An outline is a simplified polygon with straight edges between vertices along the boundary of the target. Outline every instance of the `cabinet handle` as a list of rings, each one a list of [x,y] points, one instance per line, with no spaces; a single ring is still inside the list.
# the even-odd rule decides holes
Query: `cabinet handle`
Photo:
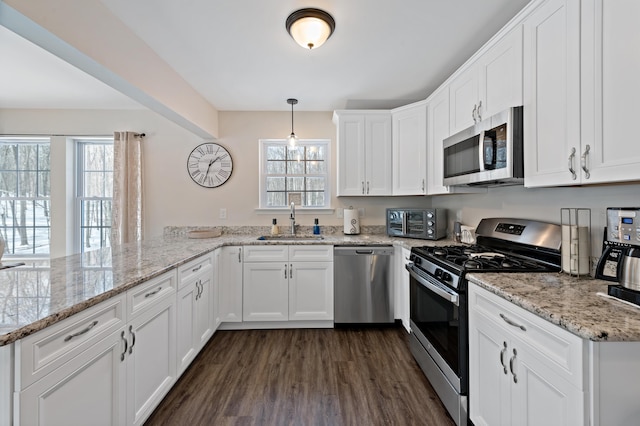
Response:
[[[124,361],[128,348],[128,342],[126,338],[125,337],[125,331],[122,331],[121,334],[121,340],[124,341],[124,351],[121,355],[121,362]]]
[[[506,354],[507,350],[507,343],[505,342],[503,342],[503,348],[500,352],[500,362],[503,367],[504,374],[506,375],[508,374],[507,367],[504,361],[504,355]]]
[[[371,182],[367,181],[366,190],[366,194],[368,195],[370,191],[369,188],[370,183]]]
[[[292,264],[290,264],[289,274],[289,278],[293,278]]]
[[[482,119],[481,109],[482,107],[482,101],[480,100],[478,104],[477,111],[477,117],[479,123]]]
[[[88,332],[99,323],[95,319],[92,323],[82,330],[78,332],[69,335],[64,338],[64,341],[67,342],[74,338],[75,337],[82,335]]]
[[[576,152],[576,151],[575,147],[573,147],[570,154],[568,158],[568,168],[569,170],[572,174],[572,179],[576,181],[577,175],[574,168],[573,167],[573,160],[575,156]]]
[[[476,115],[477,105],[474,104],[474,107],[472,111],[472,118],[475,124],[476,120]]]
[[[425,192],[425,179],[422,179],[422,192]]]
[[[285,263],[284,270],[284,277],[285,279],[289,278],[287,276],[287,266]]]
[[[362,186],[362,193],[364,196],[365,192],[365,185],[364,181],[361,182]]]
[[[155,295],[161,291],[162,290],[162,286],[160,287],[159,287],[154,291],[148,293],[143,297],[147,298]]]
[[[526,331],[526,327],[522,325],[518,324],[501,313],[500,316],[506,323],[517,328],[519,328],[523,331]]]
[[[585,150],[581,157],[581,167],[583,170],[585,174],[585,178],[588,179],[590,178],[590,173],[587,167],[587,157],[590,151],[590,145],[586,144]]]
[[[239,248],[238,255],[238,262],[241,263],[241,260],[242,248]]]
[[[132,325],[130,325],[129,330],[130,335],[131,333],[132,339],[132,343],[130,347],[129,348],[129,354],[132,354],[134,346],[135,346],[136,338],[136,336],[132,329]],[[125,351],[126,353],[126,350]]]
[[[197,266],[199,267],[193,268],[192,272],[194,272],[194,273],[201,269],[202,267],[202,265]]]
[[[516,349],[514,347],[513,351],[513,355],[510,359],[509,365],[510,367],[511,374],[513,375],[513,379],[514,383],[517,383],[517,376],[514,370],[514,363],[516,359],[517,353]]]

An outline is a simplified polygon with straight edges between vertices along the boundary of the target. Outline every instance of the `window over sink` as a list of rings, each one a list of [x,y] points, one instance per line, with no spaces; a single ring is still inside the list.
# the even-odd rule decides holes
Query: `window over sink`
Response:
[[[293,200],[300,208],[323,209],[329,208],[330,200],[330,157],[330,139],[300,140],[295,147],[290,147],[287,141],[283,139],[261,139],[259,143],[260,147],[260,208],[267,209],[287,208]]]

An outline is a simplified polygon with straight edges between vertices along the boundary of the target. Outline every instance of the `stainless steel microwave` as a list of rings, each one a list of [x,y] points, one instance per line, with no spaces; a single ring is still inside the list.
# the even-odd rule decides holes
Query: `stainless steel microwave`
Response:
[[[406,208],[388,208],[386,211],[387,235],[398,237],[437,240],[446,237],[446,230],[447,224],[446,209],[428,209]]]
[[[461,185],[490,186],[522,184],[524,180],[523,149],[523,106],[513,107],[479,122],[472,126],[448,138],[443,141],[443,165],[444,175],[443,184],[447,186]]]

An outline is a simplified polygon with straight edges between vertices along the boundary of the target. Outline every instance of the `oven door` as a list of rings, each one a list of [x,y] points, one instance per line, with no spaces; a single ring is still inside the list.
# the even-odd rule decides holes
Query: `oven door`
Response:
[[[435,277],[411,264],[406,264],[410,274],[410,316],[412,332],[445,376],[455,390],[460,394],[466,394],[467,388],[467,311],[466,296],[439,282]]]

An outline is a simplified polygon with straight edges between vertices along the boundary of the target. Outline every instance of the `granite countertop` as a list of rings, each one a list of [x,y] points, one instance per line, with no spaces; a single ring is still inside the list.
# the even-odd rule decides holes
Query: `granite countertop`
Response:
[[[593,341],[640,341],[640,308],[615,299],[598,295],[602,293],[606,295],[609,282],[588,277],[577,278],[564,273],[469,273],[467,278],[480,286],[526,310],[565,329],[578,336]]]
[[[258,241],[257,237],[265,230],[259,227],[244,227],[229,234],[223,233],[220,237],[208,239],[188,239],[184,227],[166,231],[164,236],[150,239],[137,243],[132,243],[49,260],[28,262],[23,266],[0,270],[0,346],[6,345],[42,329],[163,273],[223,246],[234,245],[312,244],[345,245],[394,244],[409,248],[418,245],[428,245],[451,244],[450,240],[431,241],[401,238],[391,238],[383,234],[359,235],[346,235],[338,234],[324,235],[322,240],[306,240]]]

